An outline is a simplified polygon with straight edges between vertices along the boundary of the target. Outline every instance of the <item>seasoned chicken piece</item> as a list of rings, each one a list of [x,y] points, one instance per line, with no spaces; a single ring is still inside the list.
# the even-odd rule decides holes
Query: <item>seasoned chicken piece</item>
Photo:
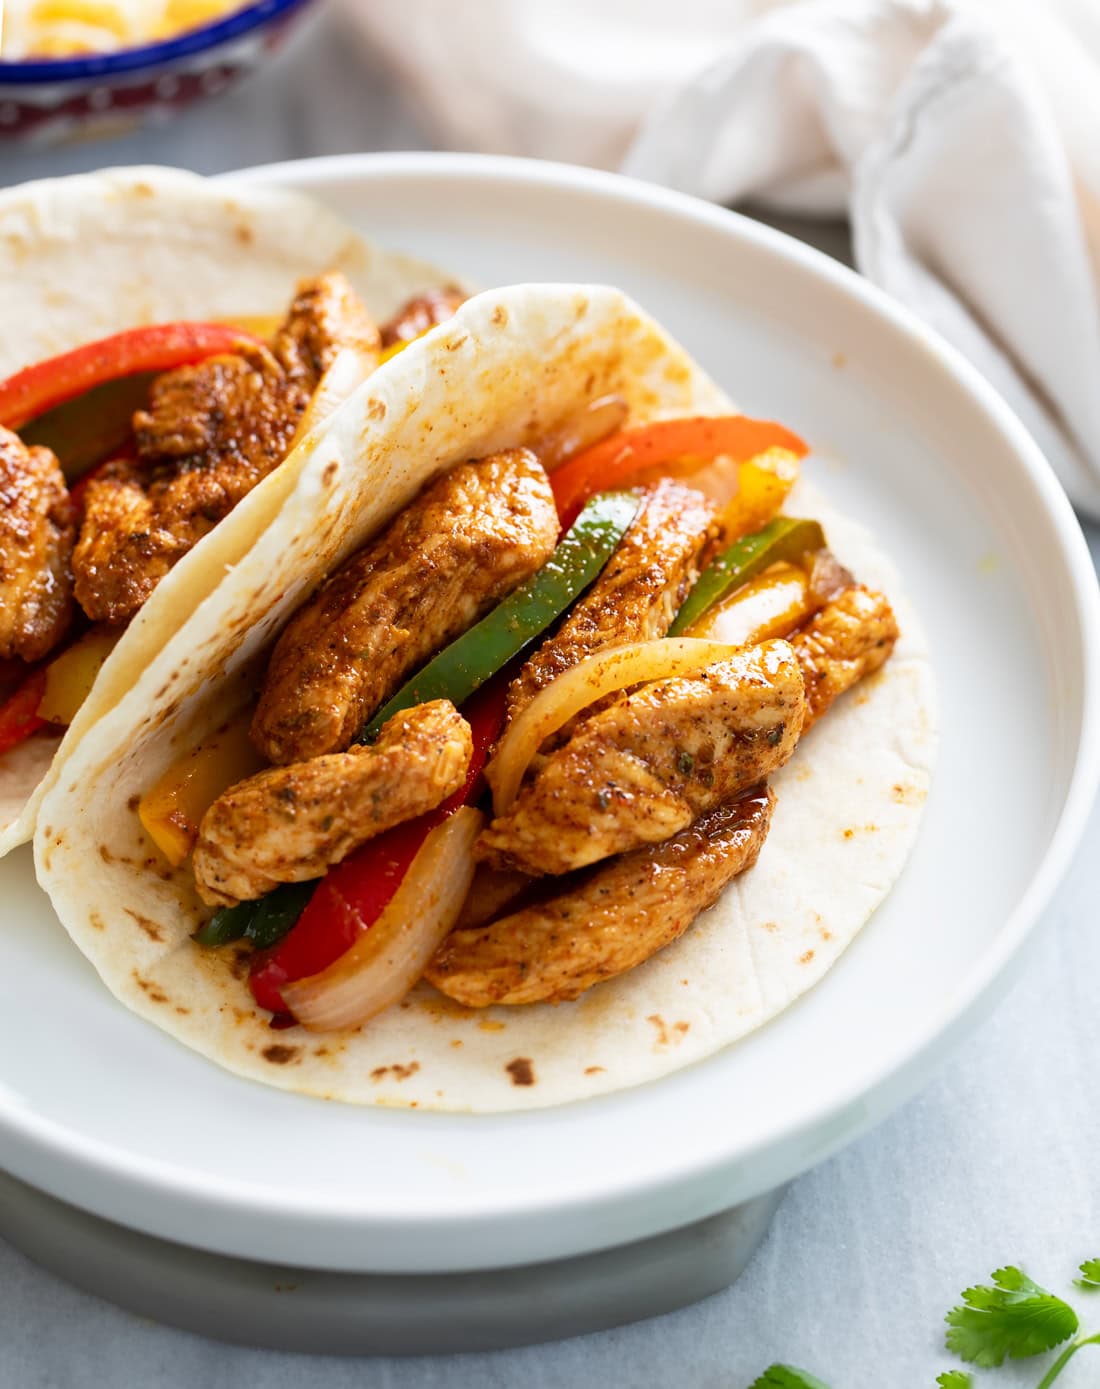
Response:
[[[509,870],[499,871],[482,864],[477,867],[470,889],[456,923],[456,929],[483,925],[500,915],[512,903],[523,896],[536,880],[529,875]]]
[[[291,620],[275,647],[252,727],[253,741],[270,762],[284,764],[347,747],[366,720],[426,658],[470,626],[543,564],[554,548],[558,532],[557,512],[547,476],[532,453],[520,448],[459,466],[427,487],[376,539],[346,561]]]
[[[827,711],[835,699],[864,677],[881,667],[891,654],[899,634],[896,620],[886,596],[854,584],[844,590],[811,619],[803,629],[791,636],[790,642],[804,675],[808,710],[804,732]]]
[[[381,333],[350,283],[340,272],[330,272],[300,283],[286,318],[272,341],[273,354],[290,379],[303,381],[311,394],[323,375],[333,364],[341,349],[352,346],[367,354],[379,355],[381,347]]]
[[[663,844],[639,849],[582,874],[560,894],[480,928],[455,930],[441,945],[424,976],[438,989],[469,1008],[572,1000],[597,983],[632,969],[682,935],[736,876],[754,866],[768,831],[774,798],[764,786],[731,803],[718,807]]]
[[[0,658],[18,657],[31,663],[44,657],[67,632],[73,611],[70,563],[75,534],[75,514],[57,458],[44,447],[27,447],[16,434],[0,426]]]
[[[774,640],[741,651],[694,677],[652,682],[583,722],[565,745],[551,754],[521,791],[509,813],[494,820],[477,841],[476,856],[498,868],[511,868],[532,874],[562,874],[610,856],[671,838],[698,818],[766,778],[790,759],[801,733],[805,712],[803,676],[789,644]]]
[[[511,684],[507,696],[506,723],[515,718],[537,693],[562,673],[608,645],[663,637],[698,576],[701,556],[716,533],[716,508],[698,491],[671,480],[663,480],[646,489],[640,510],[605,570],[555,634],[538,649]]]
[[[257,898],[281,883],[314,880],[365,842],[389,828],[433,809],[462,786],[472,754],[471,728],[448,700],[437,700],[396,715],[385,724],[375,744],[260,773],[232,787],[215,801],[203,818],[193,860],[198,893],[210,904],[228,904]]]
[[[465,292],[455,286],[446,286],[412,298],[381,328],[381,341],[384,348],[412,340],[432,327],[449,320],[468,297]]]
[[[91,619],[121,624],[134,615],[168,571],[286,457],[300,420],[322,376],[342,346],[354,345],[378,351],[379,333],[343,276],[333,273],[303,283],[270,348],[245,342],[234,352],[162,374],[151,386],[149,408],[134,415],[137,461],[119,460],[88,486],[84,521],[74,557],[77,599]]]

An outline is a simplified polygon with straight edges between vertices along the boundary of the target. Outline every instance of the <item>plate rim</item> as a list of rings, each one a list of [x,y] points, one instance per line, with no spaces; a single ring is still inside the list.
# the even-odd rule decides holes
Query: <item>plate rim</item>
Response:
[[[1037,494],[1055,532],[1073,595],[1082,680],[1082,715],[1073,768],[1054,830],[1023,895],[988,948],[969,967],[961,984],[902,1049],[887,1050],[871,1074],[837,1090],[794,1122],[775,1125],[744,1148],[692,1158],[671,1147],[659,1178],[647,1175],[634,1182],[626,1171],[566,1199],[536,1206],[541,1220],[655,1198],[675,1185],[717,1177],[728,1164],[760,1165],[769,1149],[787,1148],[787,1156],[768,1179],[756,1182],[760,1191],[790,1178],[849,1142],[929,1080],[938,1061],[979,1022],[1011,980],[1082,837],[1100,780],[1100,588],[1087,545],[1069,502],[1038,447],[1014,413],[971,363],[914,315],[856,273],[808,245],[742,215],[687,195],[620,175],[567,165],[503,156],[421,152],[384,152],[320,157],[259,166],[219,176],[225,179],[300,187],[381,177],[464,181],[476,177],[521,184],[532,182],[603,195],[616,203],[656,208],[755,244],[780,261],[798,264],[860,304],[871,315],[924,348],[988,417]],[[153,1198],[170,1198],[194,1211],[229,1211],[279,1221],[286,1229],[350,1222],[399,1233],[432,1227],[454,1235],[535,1212],[520,1194],[495,1202],[480,1199],[475,1208],[457,1213],[452,1205],[395,1213],[378,1204],[326,1200],[322,1189],[300,1190],[227,1182],[214,1191],[182,1165],[136,1157],[99,1139],[74,1138],[64,1125],[11,1104],[0,1086],[0,1131],[59,1164],[99,1181],[95,1199],[101,1209],[110,1187],[119,1196],[137,1186]],[[831,1137],[813,1144],[810,1135],[832,1125]]]

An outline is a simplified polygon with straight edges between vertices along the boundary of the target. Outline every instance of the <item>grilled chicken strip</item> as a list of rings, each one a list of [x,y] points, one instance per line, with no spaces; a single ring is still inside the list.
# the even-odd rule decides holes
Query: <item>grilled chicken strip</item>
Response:
[[[446,286],[412,298],[389,320],[381,328],[381,340],[384,348],[412,340],[432,327],[450,319],[467,299],[466,293],[456,286]]]
[[[16,434],[0,426],[0,657],[37,661],[46,655],[68,630],[73,610],[70,563],[75,535],[75,515],[56,456],[44,447],[27,447]]]
[[[579,876],[581,880],[550,900],[519,911],[480,929],[457,929],[442,943],[425,976],[442,993],[469,1007],[572,1000],[597,983],[634,968],[683,934],[702,911],[714,903],[731,880],[754,865],[768,832],[774,798],[766,787],[760,787],[734,802],[714,809],[665,843],[640,849]]]
[[[435,808],[462,785],[472,754],[472,730],[449,701],[437,700],[396,715],[385,724],[375,744],[260,773],[226,791],[204,815],[194,856],[194,871],[199,893],[210,904],[226,905],[257,898],[281,883],[315,879],[367,840],[400,823]]]
[[[252,740],[269,761],[282,765],[348,747],[360,727],[417,667],[449,641],[458,636],[542,565],[554,549],[558,533],[557,513],[547,476],[530,450],[517,449],[459,466],[427,487],[380,536],[344,563],[293,618],[276,644],[252,727]]]
[[[671,480],[663,480],[646,489],[640,510],[605,570],[553,637],[543,643],[510,685],[507,697],[506,722],[513,720],[541,689],[567,670],[608,645],[663,637],[698,576],[702,554],[716,534],[716,508],[700,492]]]
[[[90,618],[118,624],[129,620],[173,566],[285,458],[301,418],[321,378],[342,347],[352,345],[378,353],[380,334],[343,275],[332,273],[303,283],[270,347],[245,342],[234,352],[162,374],[151,386],[149,408],[133,417],[138,459],[115,461],[87,489],[85,518],[74,557],[77,598]]]
[[[551,754],[523,789],[509,813],[494,820],[477,841],[476,856],[498,868],[511,868],[531,874],[562,874],[614,855],[671,838],[698,818],[764,780],[788,760],[797,745],[806,711],[803,676],[790,646],[780,640],[742,650],[694,677],[652,682],[584,721],[565,745]]]
[[[891,653],[899,635],[896,619],[886,596],[853,584],[824,606],[790,641],[804,676],[808,710],[804,731],[820,718],[837,698],[860,680],[883,665]]]

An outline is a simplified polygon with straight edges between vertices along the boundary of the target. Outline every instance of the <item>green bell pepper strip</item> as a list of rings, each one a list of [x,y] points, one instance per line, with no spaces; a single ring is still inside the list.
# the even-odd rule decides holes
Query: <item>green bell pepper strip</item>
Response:
[[[478,688],[541,635],[602,572],[637,513],[640,499],[636,492],[602,492],[587,503],[546,564],[483,619],[448,646],[414,676],[371,718],[358,735],[359,743],[373,742],[383,725],[397,713],[433,699],[447,698],[459,708]]]
[[[717,602],[776,562],[782,561],[797,562],[805,554],[825,547],[825,536],[817,521],[779,516],[759,531],[737,540],[703,572],[671,625],[669,636],[682,635]]]
[[[265,949],[280,941],[298,919],[313,894],[319,880],[315,879],[304,882],[282,884],[260,899],[242,902],[219,910],[192,938],[199,944],[210,947],[219,947],[242,938],[248,939],[255,949]]]

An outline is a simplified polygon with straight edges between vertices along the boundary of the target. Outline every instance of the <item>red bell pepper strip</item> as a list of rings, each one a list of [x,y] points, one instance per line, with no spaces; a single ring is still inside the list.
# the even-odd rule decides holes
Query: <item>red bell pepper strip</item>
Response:
[[[16,430],[49,410],[111,380],[144,372],[160,372],[196,363],[214,355],[230,352],[243,341],[260,342],[254,335],[229,324],[178,322],[130,329],[27,367],[0,383],[0,425]]]
[[[231,325],[182,322],[128,330],[26,368],[0,383],[0,426],[17,429],[51,409],[115,378],[138,373],[162,371],[202,361],[213,355],[232,350],[243,340],[253,342],[260,339]],[[45,690],[46,670],[45,665],[29,673],[0,705],[0,756],[45,726],[36,712]],[[70,489],[70,499],[82,508],[88,484],[103,472],[107,460],[83,475]],[[124,449],[111,456],[124,457],[132,454],[132,449]]]
[[[551,474],[551,484],[562,521],[567,524],[581,504],[595,492],[622,485],[632,474],[680,458],[710,459],[727,455],[737,462],[747,461],[771,448],[783,447],[801,458],[809,451],[803,440],[780,424],[739,416],[691,417],[654,422],[615,433],[580,453]]]
[[[37,712],[46,688],[46,666],[41,666],[31,671],[11,696],[0,707],[0,756],[46,725]]]
[[[480,793],[486,760],[503,724],[507,680],[498,677],[478,691],[462,708],[473,734],[473,752],[465,784],[438,808],[372,839],[325,875],[295,925],[277,946],[253,955],[249,983],[255,1001],[284,1021],[289,1013],[281,993],[283,984],[319,973],[337,960],[377,920],[397,889],[430,830]]]

